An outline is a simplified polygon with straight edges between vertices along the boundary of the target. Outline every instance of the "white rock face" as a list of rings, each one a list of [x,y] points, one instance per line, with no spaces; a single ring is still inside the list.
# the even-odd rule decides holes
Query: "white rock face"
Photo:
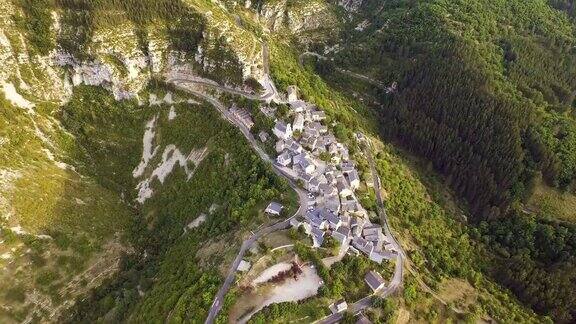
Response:
[[[148,199],[151,198],[154,192],[151,186],[152,181],[156,179],[162,184],[177,164],[184,169],[189,181],[200,162],[204,159],[207,154],[207,148],[193,150],[186,156],[174,145],[166,146],[162,155],[162,159],[154,169],[150,175],[141,181],[136,187],[138,194],[137,201],[142,204]],[[150,162],[156,155],[159,150],[159,146],[155,146],[154,141],[158,116],[156,116],[147,122],[145,131],[143,137],[143,150],[141,162],[133,171],[133,178],[139,178],[143,177],[147,170]],[[171,96],[163,100],[172,101]]]
[[[190,230],[198,227],[203,223],[206,221],[206,214],[203,213],[201,214],[191,222],[184,228],[184,232],[187,232],[187,230]]]
[[[356,12],[360,7],[363,3],[363,0],[339,0],[339,5],[345,8],[347,11]]]
[[[133,177],[136,178],[142,176],[151,158],[155,156],[159,147],[153,147],[153,143],[155,135],[155,129],[157,118],[156,116],[147,122],[143,138],[143,149],[142,158],[140,163],[133,171]]]
[[[21,108],[28,110],[29,112],[33,112],[34,104],[23,97],[17,91],[15,87],[12,83],[5,83],[0,80],[0,85],[5,96],[7,100],[8,100],[14,105]]]
[[[154,191],[151,187],[152,180],[157,179],[162,184],[177,164],[184,169],[188,179],[192,178],[198,164],[204,159],[207,154],[207,148],[196,150],[192,150],[188,156],[184,156],[176,146],[171,144],[166,147],[162,156],[162,160],[153,171],[149,178],[145,179],[138,184],[136,188],[138,191],[137,201],[142,204],[148,199],[152,197]],[[189,162],[195,163],[192,168],[189,166]]]
[[[170,121],[176,118],[177,116],[177,114],[174,106],[171,106],[168,116],[168,118]]]
[[[90,61],[80,61],[68,53],[55,51],[50,58],[55,66],[61,71],[62,86],[69,97],[73,86],[77,86],[81,84],[96,86],[102,86],[111,91],[117,100],[136,98],[138,93],[145,87],[154,73],[159,73],[164,69],[168,67],[167,62],[169,55],[169,43],[159,30],[150,30],[148,36],[148,55],[144,54],[140,48],[134,26],[128,22],[122,25],[100,30],[96,30],[89,51],[95,59]]]

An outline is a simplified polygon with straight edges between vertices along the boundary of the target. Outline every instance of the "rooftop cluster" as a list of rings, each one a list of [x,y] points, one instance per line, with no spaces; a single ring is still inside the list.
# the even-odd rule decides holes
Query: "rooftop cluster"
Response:
[[[316,107],[298,98],[295,87],[288,87],[288,102],[290,106],[290,121],[277,120],[272,133],[278,138],[275,146],[277,154],[276,164],[295,179],[300,180],[304,187],[309,193],[310,202],[303,221],[294,220],[291,224],[295,227],[303,226],[306,233],[312,237],[314,247],[322,246],[325,235],[330,235],[341,244],[341,251],[356,255],[363,253],[372,260],[378,263],[394,257],[396,252],[391,241],[382,231],[382,227],[371,223],[366,211],[359,202],[355,194],[360,185],[360,177],[355,165],[350,158],[347,147],[338,141],[325,124],[326,115]]]

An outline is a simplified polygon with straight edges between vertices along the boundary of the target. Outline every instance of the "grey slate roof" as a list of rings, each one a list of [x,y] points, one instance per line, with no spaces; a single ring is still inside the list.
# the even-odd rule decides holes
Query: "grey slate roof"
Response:
[[[370,235],[377,234],[382,232],[382,227],[378,225],[370,224],[372,225],[365,226],[363,229],[363,235],[365,236]]]
[[[385,282],[381,275],[375,271],[371,271],[366,274],[365,279],[365,280],[370,287],[371,289],[375,291],[379,289],[383,286]]]
[[[270,213],[274,213],[279,214],[281,211],[283,207],[280,203],[274,202],[270,202],[266,209],[266,212]]]
[[[331,213],[327,215],[326,219],[332,228],[338,227],[340,225],[341,221],[338,216],[335,215]]]

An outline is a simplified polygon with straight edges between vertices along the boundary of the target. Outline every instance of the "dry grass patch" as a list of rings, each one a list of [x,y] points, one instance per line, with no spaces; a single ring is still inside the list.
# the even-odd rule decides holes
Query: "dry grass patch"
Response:
[[[395,322],[395,324],[405,324],[409,323],[411,317],[411,313],[406,309],[402,307],[400,308],[399,308],[397,312],[397,316]]]
[[[443,280],[439,287],[438,296],[444,301],[450,304],[454,304],[458,308],[463,309],[467,309],[469,305],[476,303],[477,297],[477,293],[474,287],[473,287],[466,281],[461,279],[451,278],[452,279]]]
[[[535,211],[550,215],[560,220],[572,222],[576,222],[576,213],[574,212],[576,209],[576,195],[570,192],[562,192],[545,184],[541,178],[539,178],[536,185],[533,193],[528,202],[527,206],[530,211]]]

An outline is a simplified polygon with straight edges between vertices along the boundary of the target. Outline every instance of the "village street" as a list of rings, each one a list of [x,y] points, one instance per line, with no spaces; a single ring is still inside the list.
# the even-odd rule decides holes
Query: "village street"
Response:
[[[262,159],[271,164],[274,172],[281,177],[285,178],[298,195],[299,199],[299,209],[292,216],[285,220],[259,230],[244,241],[234,261],[230,267],[226,278],[215,297],[207,318],[205,323],[212,323],[216,317],[221,308],[225,295],[234,281],[237,268],[245,254],[260,238],[273,232],[290,227],[290,219],[298,215],[303,215],[308,204],[307,192],[296,185],[292,178],[279,168],[271,158],[261,149],[256,140],[249,130],[228,111],[224,105],[215,98],[198,91],[182,85],[176,84],[177,88],[191,93],[206,100],[216,107],[229,122],[238,127],[250,144]]]
[[[271,164],[274,172],[287,180],[291,187],[297,192],[299,199],[299,208],[294,215],[285,220],[259,230],[244,241],[237,255],[228,272],[226,279],[216,295],[205,323],[213,323],[223,304],[224,297],[234,281],[237,268],[245,254],[260,238],[273,232],[291,227],[290,221],[297,216],[304,216],[309,203],[308,191],[301,188],[296,184],[296,177],[276,162],[262,149],[248,127],[225,107],[219,100],[197,89],[195,85],[207,86],[223,91],[249,98],[268,102],[272,100],[281,101],[275,86],[271,80],[268,71],[268,48],[264,44],[263,49],[265,67],[265,93],[260,96],[220,85],[210,80],[182,75],[168,77],[167,81],[173,83],[176,87],[206,100],[219,110],[223,117],[239,129],[260,157],[265,161]],[[384,298],[395,291],[402,284],[404,255],[399,245],[391,235],[380,191],[380,182],[373,164],[370,152],[367,153],[373,175],[374,186],[377,195],[378,209],[385,235],[392,238],[392,244],[396,250],[396,265],[394,275],[389,285],[374,293]],[[369,307],[372,303],[374,295],[370,295],[350,305],[349,310],[355,313]],[[343,316],[341,311],[321,320],[322,323],[332,323],[337,321]]]
[[[366,297],[348,306],[348,310],[352,313],[357,313],[371,306],[376,295],[377,296],[383,298],[390,296],[393,293],[401,286],[403,278],[404,252],[392,234],[391,234],[386,212],[381,194],[380,180],[375,167],[370,147],[370,142],[364,135],[361,140],[365,143],[364,152],[369,162],[376,194],[378,213],[381,218],[386,235],[392,238],[398,252],[396,255],[394,275],[389,285],[382,290]],[[318,323],[325,324],[336,323],[343,318],[343,313],[337,313],[328,316],[316,322]]]

